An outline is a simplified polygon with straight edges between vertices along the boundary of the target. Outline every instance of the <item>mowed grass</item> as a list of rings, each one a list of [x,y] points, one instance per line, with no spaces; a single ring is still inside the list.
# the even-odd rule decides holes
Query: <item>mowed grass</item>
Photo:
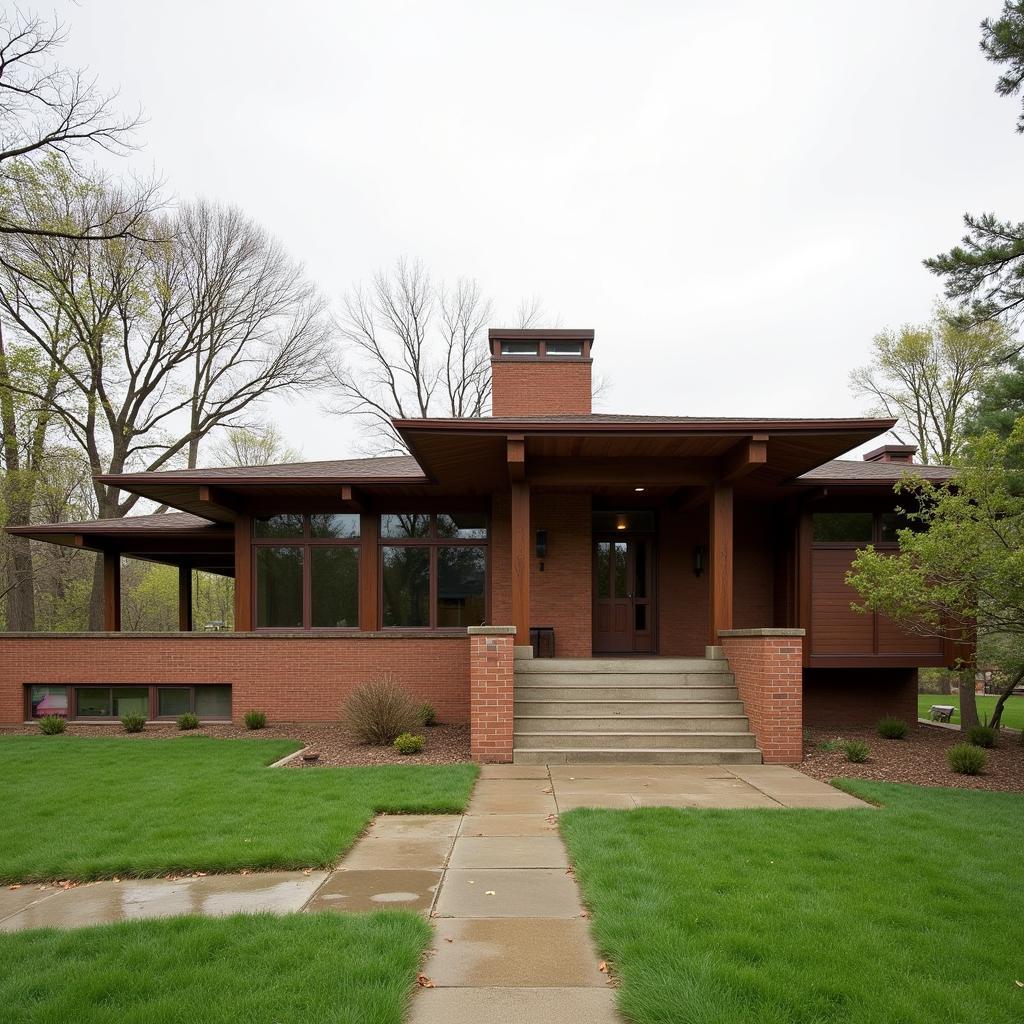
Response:
[[[211,919],[188,917],[133,922],[65,931],[47,929],[0,936],[0,1015],[6,1024],[275,1024],[287,1021],[318,1024],[400,1024],[404,1017],[420,959],[431,937],[427,922],[408,912],[388,911],[369,915],[313,914],[239,916]]]
[[[559,818],[602,952],[621,979],[620,1005],[628,1019],[642,1024],[942,1024],[965,1022],[1020,1024],[1024,1014],[1024,892],[1020,854],[1024,823],[1024,796],[846,781],[841,786],[883,808],[845,811],[772,810],[730,811],[647,809],[632,811],[573,810]]]
[[[475,765],[278,769],[265,767],[300,746],[290,741],[221,740],[201,737],[142,741],[17,736],[0,739],[0,795],[4,812],[0,821],[0,882],[157,875],[188,870],[222,871],[323,866],[333,863],[355,840],[375,813],[458,813],[465,807],[478,770]]]
[[[1014,694],[1009,698],[1004,706],[1002,717],[1002,724],[1013,729],[1024,730],[1024,696]],[[946,695],[940,694],[919,694],[918,701],[919,717],[927,719],[931,716],[929,710],[932,705],[954,705],[959,709],[959,694]],[[983,722],[986,716],[991,717],[998,699],[996,695],[978,695],[976,698],[979,716]],[[952,724],[960,724],[959,710],[952,715]]]

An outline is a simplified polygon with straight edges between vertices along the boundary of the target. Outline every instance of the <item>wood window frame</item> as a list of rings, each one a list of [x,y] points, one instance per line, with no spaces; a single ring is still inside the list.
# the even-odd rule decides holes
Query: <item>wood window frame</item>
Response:
[[[439,549],[445,547],[475,547],[484,549],[484,621],[489,623],[491,611],[491,516],[485,512],[454,508],[448,508],[437,511],[397,510],[381,512],[378,518],[377,614],[382,631],[398,631],[462,633],[466,627],[438,627],[437,622],[438,575],[437,566]],[[421,547],[429,549],[429,625],[416,627],[384,624],[384,596],[383,575],[385,570],[383,551],[385,547]],[[483,519],[486,536],[482,538],[454,538],[440,536],[437,531],[437,520],[440,515],[453,515],[461,511],[480,515]],[[420,537],[385,537],[382,522],[384,515],[428,515],[430,522],[428,534]]]
[[[363,598],[359,565],[362,561],[363,535],[362,517],[348,510],[329,510],[265,512],[253,513],[251,523],[251,551],[250,558],[252,583],[251,600],[251,621],[254,630],[261,632],[291,633],[297,630],[312,632],[358,632]],[[348,547],[357,549],[356,596],[356,623],[352,626],[312,626],[312,565],[311,550],[316,547]],[[261,626],[258,618],[259,570],[257,551],[260,547],[298,547],[302,549],[302,623],[301,627],[281,626]],[[311,518],[315,515],[357,515],[360,521],[360,536],[343,538],[313,536]],[[301,535],[259,537],[256,533],[256,520],[289,514],[302,517],[303,531]]]
[[[41,719],[32,718],[31,691],[33,686],[65,687],[68,712],[64,717],[66,721],[87,724],[116,723],[120,719],[114,716],[82,716],[78,714],[78,695],[80,691],[135,688],[148,690],[148,701],[147,722],[174,722],[177,715],[159,715],[159,700],[158,691],[162,689],[180,689],[189,691],[189,712],[195,713],[197,692],[208,685],[228,687],[231,697],[231,707],[226,718],[201,718],[201,722],[214,723],[231,722],[234,703],[233,689],[231,683],[181,684],[172,682],[148,683],[135,683],[123,682],[91,683],[36,682],[24,684],[24,721],[35,723]]]

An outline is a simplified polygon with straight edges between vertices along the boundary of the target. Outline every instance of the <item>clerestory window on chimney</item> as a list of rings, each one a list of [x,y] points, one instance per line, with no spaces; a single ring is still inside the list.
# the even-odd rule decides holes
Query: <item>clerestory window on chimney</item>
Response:
[[[507,356],[539,356],[539,342],[503,341],[501,344],[501,354]]]

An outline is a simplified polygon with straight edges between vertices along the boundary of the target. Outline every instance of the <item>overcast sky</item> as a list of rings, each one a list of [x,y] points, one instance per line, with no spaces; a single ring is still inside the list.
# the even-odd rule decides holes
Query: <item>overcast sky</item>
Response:
[[[1000,0],[887,0],[855,4],[698,1],[650,2],[277,2],[86,0],[56,7],[72,32],[64,59],[91,67],[105,85],[119,87],[126,110],[140,104],[149,120],[136,166],[157,169],[178,197],[204,196],[237,204],[279,237],[332,299],[401,255],[422,259],[436,277],[474,276],[509,321],[520,297],[537,294],[565,326],[595,328],[595,370],[611,381],[604,411],[702,415],[855,415],[865,409],[847,390],[848,372],[867,358],[871,338],[881,328],[925,319],[940,289],[920,261],[957,241],[966,209],[1019,217],[1024,140],[1012,131],[1018,103],[994,96],[995,69],[978,51],[979,20],[999,12]],[[354,431],[310,405],[275,405],[273,413],[308,458],[336,458],[352,452]]]

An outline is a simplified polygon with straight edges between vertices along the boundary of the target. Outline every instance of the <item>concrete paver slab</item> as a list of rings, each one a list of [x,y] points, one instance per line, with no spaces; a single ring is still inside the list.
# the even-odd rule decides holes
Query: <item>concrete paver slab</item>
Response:
[[[440,869],[444,867],[454,841],[453,837],[408,838],[378,838],[356,843],[340,864],[341,869]]]
[[[450,868],[568,868],[569,864],[566,850],[559,836],[515,837],[460,837],[455,840],[449,863]]]
[[[385,838],[416,837],[420,838],[454,836],[458,833],[462,815],[378,815],[362,838]]]
[[[442,874],[441,870],[349,870],[341,869],[332,873],[323,886],[304,908],[309,911],[333,910],[347,912],[360,912],[394,908],[429,913]]]
[[[413,1004],[409,1024],[480,1024],[487,1021],[500,1021],[504,1024],[621,1024],[621,1019],[615,1012],[615,991],[589,988],[437,988],[419,990]]]
[[[752,765],[748,766],[730,766],[730,770],[740,779],[787,807],[797,808],[842,809],[870,808],[871,805],[818,780],[811,778],[796,770],[782,765]]]
[[[476,918],[525,917],[578,918],[582,912],[576,885],[565,869],[449,869],[435,907],[435,914],[440,917]]]
[[[635,798],[629,794],[611,793],[598,791],[591,793],[559,794],[558,801],[559,811],[564,812],[578,808],[597,808],[623,810],[631,810],[636,808],[638,804]]]
[[[548,780],[548,769],[545,765],[491,764],[482,766],[479,778],[483,780],[497,779],[502,780]]]
[[[466,814],[458,836],[499,836],[558,835],[557,816],[540,814]]]
[[[480,791],[483,785],[500,786],[515,786],[513,782],[500,783],[479,784],[471,799],[468,809],[470,815],[494,813],[513,814],[537,814],[544,815],[556,813],[556,804],[553,795],[540,792],[518,792],[502,793],[491,789]]]
[[[7,886],[0,890],[0,921],[12,917],[31,906],[45,900],[53,897],[64,891],[54,886],[42,886],[38,884],[27,883],[13,888]]]
[[[599,960],[591,945],[587,920],[521,918],[517,919],[435,919],[435,951],[423,969],[436,986],[479,987],[497,986],[562,987],[607,987],[607,976],[599,970]]]
[[[158,879],[130,879],[92,883],[67,890],[50,899],[35,903],[0,924],[0,931],[10,931],[43,927],[78,927],[136,919],[156,918],[184,914],[220,916],[243,912],[287,913],[300,910],[327,877],[326,871],[311,872],[270,872],[245,875],[211,875],[174,880]]]
[[[555,782],[591,779],[619,779],[623,778],[659,780],[670,779],[728,779],[732,777],[728,768],[721,765],[672,765],[666,766],[652,765],[602,764],[592,765],[581,764],[559,765],[553,764],[548,766],[550,775]]]

